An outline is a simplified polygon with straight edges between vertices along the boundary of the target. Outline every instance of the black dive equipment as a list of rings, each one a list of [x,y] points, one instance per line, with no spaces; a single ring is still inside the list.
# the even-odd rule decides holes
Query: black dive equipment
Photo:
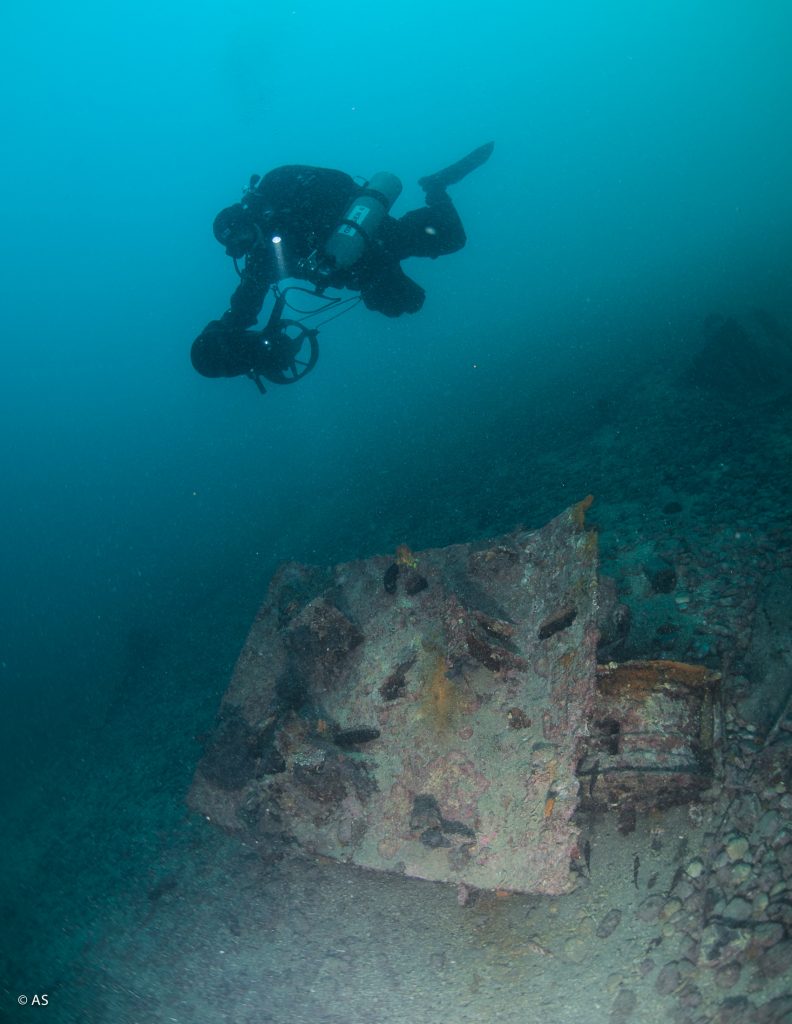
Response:
[[[303,269],[309,279],[319,287],[330,284],[334,276],[350,269],[360,258],[376,236],[382,221],[402,191],[402,185],[398,177],[388,172],[377,172],[353,198],[343,217],[321,249],[317,249],[305,260]]]
[[[437,172],[420,178],[418,184],[429,195],[434,192],[443,191],[449,186],[459,182],[473,171],[484,164],[490,157],[494,149],[494,142],[489,142],[478,147],[459,160]]]
[[[360,301],[358,296],[346,298],[327,298],[319,292],[293,285],[281,291],[276,284],[272,289],[275,300],[270,316],[264,328],[258,331],[245,331],[258,340],[258,355],[256,366],[248,372],[247,376],[254,381],[261,394],[266,394],[266,389],[260,378],[276,384],[288,384],[295,383],[307,375],[315,366],[319,358],[318,328],[351,308]],[[323,305],[313,310],[296,310],[287,299],[288,293],[297,291],[313,297],[323,298]],[[317,327],[307,327],[303,321],[323,314],[332,309],[333,313],[325,318]],[[287,306],[302,314],[301,320],[284,318],[283,313]]]
[[[292,285],[283,291],[273,285],[275,302],[270,316],[263,330],[246,332],[258,340],[257,365],[247,373],[263,395],[266,391],[261,377],[275,384],[290,384],[302,379],[313,369],[319,357],[318,328],[306,327],[304,321],[332,309],[334,313],[325,319],[320,326],[346,311],[359,301],[359,297],[347,298],[329,298],[323,294],[325,288],[335,285],[342,286],[345,273],[359,260],[375,237],[384,218],[402,191],[399,178],[389,172],[378,172],[353,197],[342,218],[321,249],[316,249],[298,268],[315,290]],[[315,310],[297,311],[304,314],[301,320],[283,318],[284,309],[288,304],[287,293],[298,291],[323,300],[323,304]],[[255,197],[258,180],[254,177],[239,209],[246,211],[252,205],[250,197]]]

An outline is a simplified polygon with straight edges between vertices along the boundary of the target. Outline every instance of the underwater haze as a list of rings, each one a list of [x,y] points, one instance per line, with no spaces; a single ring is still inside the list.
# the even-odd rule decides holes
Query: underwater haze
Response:
[[[2,40],[3,315],[2,618],[0,748],[3,794],[22,853],[6,848],[3,944],[21,950],[2,986],[5,1003],[38,986],[67,986],[80,946],[30,909],[48,887],[18,866],[22,859],[47,876],[49,826],[91,779],[95,800],[135,805],[134,784],[119,797],[113,772],[131,773],[173,735],[173,777],[164,776],[153,813],[175,830],[200,747],[192,739],[208,727],[274,567],[286,559],[328,564],[390,551],[448,544],[542,523],[595,487],[587,469],[564,457],[592,432],[589,417],[611,394],[686,364],[707,315],[759,308],[789,318],[792,263],[792,7],[783,2],[535,3],[294,3],[217,0],[101,3],[44,1],[7,10]],[[428,293],[420,313],[389,320],[359,305],[321,329],[319,365],[304,381],[260,395],[249,379],[202,379],[189,363],[192,339],[225,309],[238,279],[211,231],[215,213],[238,199],[250,176],[290,162],[332,167],[363,178],[389,170],[404,182],[394,215],[424,204],[418,179],[493,139],[493,158],[451,190],[469,239],[461,253],[404,266]],[[79,941],[95,941],[108,910],[107,853],[95,834],[78,860],[103,863]],[[151,849],[144,837],[126,856],[142,876]],[[540,481],[528,471],[539,449],[550,467]],[[19,824],[35,816],[38,832],[22,837]]]

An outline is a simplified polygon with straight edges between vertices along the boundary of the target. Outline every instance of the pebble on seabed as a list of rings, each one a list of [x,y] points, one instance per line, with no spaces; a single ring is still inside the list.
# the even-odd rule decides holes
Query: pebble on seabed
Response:
[[[750,849],[750,845],[747,839],[743,836],[733,835],[726,840],[725,847],[725,851],[727,856],[730,861],[735,862],[742,860]]]

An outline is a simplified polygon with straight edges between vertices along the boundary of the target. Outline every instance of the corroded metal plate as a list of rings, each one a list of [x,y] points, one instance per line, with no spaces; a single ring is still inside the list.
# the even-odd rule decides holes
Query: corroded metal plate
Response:
[[[219,825],[251,842],[296,844],[300,849],[369,868],[485,888],[554,894],[575,888],[569,861],[577,855],[578,828],[571,819],[578,805],[577,765],[594,700],[596,672],[597,551],[595,535],[584,528],[585,501],[571,508],[539,531],[511,533],[487,544],[455,546],[343,564],[327,571],[288,563],[276,574],[241,655],[190,794],[191,805]]]

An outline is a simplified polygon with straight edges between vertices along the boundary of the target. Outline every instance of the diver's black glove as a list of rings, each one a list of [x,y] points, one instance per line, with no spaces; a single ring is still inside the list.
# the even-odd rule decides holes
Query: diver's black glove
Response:
[[[212,321],[213,324],[217,324],[227,331],[242,331],[256,323],[255,317],[251,320],[230,309],[229,309],[223,313],[219,321]]]

